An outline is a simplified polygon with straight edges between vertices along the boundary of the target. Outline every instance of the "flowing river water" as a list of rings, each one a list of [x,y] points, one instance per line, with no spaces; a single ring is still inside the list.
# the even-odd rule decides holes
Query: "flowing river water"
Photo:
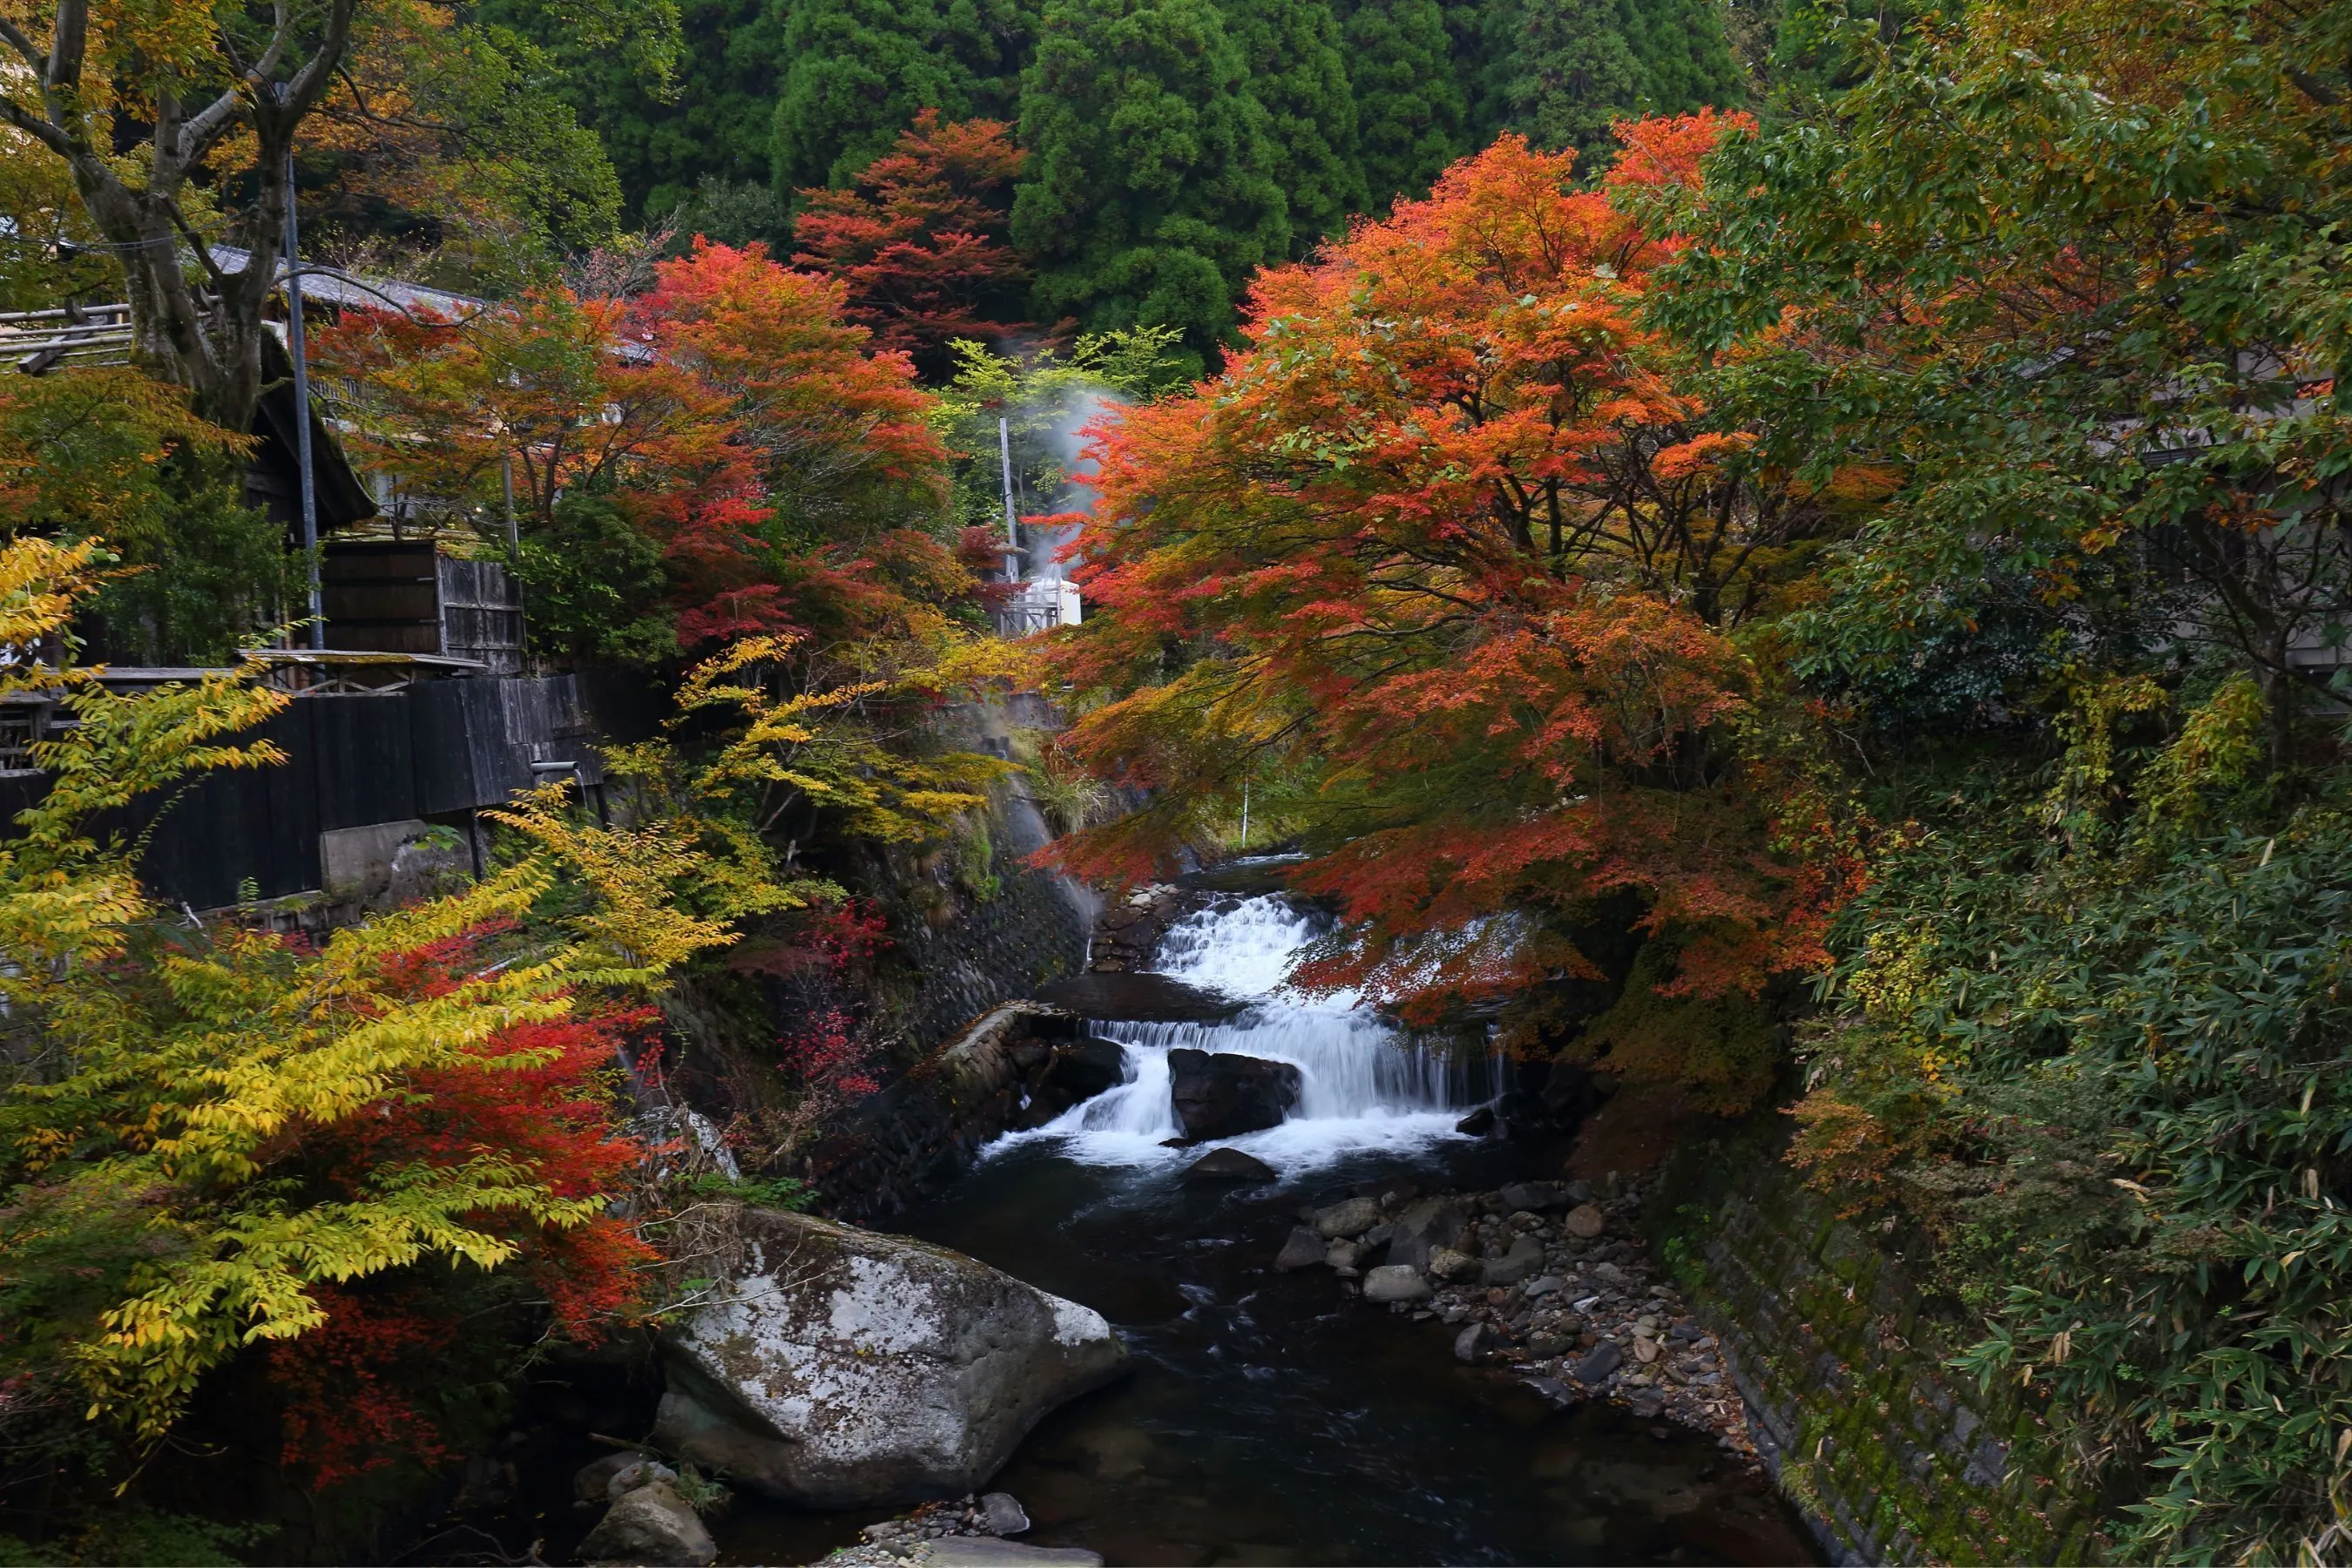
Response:
[[[1817,1561],[1808,1537],[1769,1485],[1705,1436],[1601,1405],[1559,1411],[1502,1369],[1461,1366],[1450,1353],[1451,1331],[1347,1300],[1326,1269],[1276,1274],[1270,1262],[1303,1204],[1341,1196],[1360,1182],[1411,1179],[1425,1189],[1489,1187],[1524,1173],[1521,1152],[1454,1131],[1465,1109],[1493,1094],[1493,1065],[1415,1050],[1349,997],[1302,999],[1281,985],[1315,921],[1276,895],[1225,900],[1169,931],[1157,967],[1172,977],[1251,1003],[1227,1024],[1106,1022],[1102,1031],[1124,1046],[1126,1081],[1039,1128],[1002,1138],[953,1188],[893,1227],[961,1250],[1106,1314],[1136,1352],[1135,1374],[1048,1415],[993,1484],[1020,1498],[1035,1521],[1031,1542],[1092,1548],[1112,1563],[1780,1563]],[[1201,1150],[1173,1148],[1167,1054],[1181,1046],[1285,1060],[1301,1069],[1301,1102],[1280,1127],[1228,1141],[1282,1173],[1276,1186],[1206,1189],[1177,1179]],[[881,1513],[820,1520],[747,1500],[718,1531],[726,1563],[805,1563]]]

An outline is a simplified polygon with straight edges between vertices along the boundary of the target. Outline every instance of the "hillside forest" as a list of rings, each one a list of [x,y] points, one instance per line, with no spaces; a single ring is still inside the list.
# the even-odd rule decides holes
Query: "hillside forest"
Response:
[[[0,700],[69,716],[24,744],[42,784],[0,841],[0,1563],[269,1562],[286,1518],[368,1531],[493,1434],[543,1358],[643,1334],[698,1300],[693,1217],[712,1196],[809,1205],[813,1142],[922,1061],[877,1002],[911,927],[997,896],[988,805],[1016,776],[1055,835],[1032,863],[1108,892],[1262,850],[1338,922],[1292,978],[1428,1027],[1474,1026],[1515,1061],[1578,1063],[1681,1137],[1751,1127],[1954,1327],[1958,1372],[2034,1411],[2041,1437],[2014,1465],[2038,1507],[2087,1513],[2086,1555],[2125,1562],[2339,1563],[2352,1548],[2352,0],[1982,0],[1869,8],[1801,0],[12,0],[0,15],[0,309],[59,314],[129,301],[120,360],[0,373]],[[297,646],[307,559],[240,481],[287,369],[279,266],[290,212],[305,264],[417,289],[313,307],[304,342],[322,429],[404,523],[523,584],[534,670],[625,672],[658,695],[661,721],[607,761],[631,806],[608,816],[555,782],[489,815],[488,861],[398,909],[332,929],[171,906],[142,875],[153,805],[214,773],[280,766],[262,649]],[[767,1057],[724,1177],[635,1116],[698,1019],[756,1017]],[[1082,624],[1003,637],[1006,508],[1084,594]],[[940,738],[950,709],[1012,691],[1046,696],[1067,723],[988,752]],[[251,1456],[233,1494],[194,1480],[226,1444]],[[917,868],[945,891],[923,912],[888,903]],[[134,691],[100,679],[108,661],[175,672]]]

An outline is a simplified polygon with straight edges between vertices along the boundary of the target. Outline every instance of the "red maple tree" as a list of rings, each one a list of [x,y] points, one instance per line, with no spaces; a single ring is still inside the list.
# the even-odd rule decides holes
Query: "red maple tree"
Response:
[[[937,110],[926,109],[887,154],[867,166],[846,190],[803,189],[794,227],[795,264],[824,273],[845,286],[849,319],[872,328],[882,344],[931,356],[953,338],[987,338],[1008,330],[1009,290],[1028,274],[1007,241],[1011,188],[1026,158],[1002,122],[982,119],[940,125]]]
[[[1315,851],[1294,884],[1338,901],[1349,939],[1301,972],[1309,984],[1365,988],[1416,1016],[1592,968],[1573,932],[1612,900],[1632,900],[1639,925],[1677,952],[1669,989],[1714,995],[1819,963],[1823,931],[1853,875],[1804,790],[1747,764],[1734,738],[1766,683],[1735,634],[1778,591],[1787,546],[1822,521],[1688,390],[1690,360],[1643,325],[1643,285],[1678,242],[1644,222],[1654,187],[1685,180],[1732,118],[1709,114],[1622,126],[1625,150],[1598,189],[1571,180],[1572,153],[1544,154],[1509,135],[1311,263],[1265,273],[1254,287],[1244,350],[1190,395],[1145,406],[1097,434],[1102,505],[1080,543],[1092,619],[1059,652],[1062,673],[1101,701],[1072,731],[1072,749],[1102,775],[1153,792],[1148,811],[1055,847],[1066,867],[1122,879],[1150,872],[1233,814],[1245,782],[1257,784],[1260,813]]]

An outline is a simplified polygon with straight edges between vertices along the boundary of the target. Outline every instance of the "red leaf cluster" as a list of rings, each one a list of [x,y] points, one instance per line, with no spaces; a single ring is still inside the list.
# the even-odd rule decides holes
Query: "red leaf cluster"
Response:
[[[828,275],[846,288],[848,319],[871,328],[885,347],[935,353],[951,339],[996,337],[1009,329],[987,311],[1028,274],[1006,241],[1012,185],[1025,159],[1003,123],[981,119],[940,125],[937,110],[926,109],[890,153],[869,164],[846,189],[800,191],[802,209],[794,223],[795,264]]]

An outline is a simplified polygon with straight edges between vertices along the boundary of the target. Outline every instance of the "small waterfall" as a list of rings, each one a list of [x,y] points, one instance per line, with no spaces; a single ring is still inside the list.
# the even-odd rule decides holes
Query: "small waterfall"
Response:
[[[1313,919],[1277,895],[1244,898],[1234,907],[1198,913],[1171,928],[1162,941],[1156,968],[1168,976],[1252,1004],[1233,1021],[1224,1024],[1108,1022],[1097,1027],[1124,1048],[1127,1080],[1034,1131],[1009,1134],[995,1148],[1050,1139],[1084,1163],[1122,1165],[1152,1164],[1195,1159],[1199,1151],[1165,1149],[1162,1142],[1181,1135],[1171,1105],[1168,1053],[1177,1047],[1235,1053],[1292,1064],[1301,1071],[1301,1101],[1278,1128],[1218,1142],[1245,1150],[1287,1173],[1360,1149],[1406,1149],[1459,1136],[1453,1128],[1467,1108],[1486,1099],[1493,1074],[1403,1042],[1351,993],[1307,997],[1284,984],[1294,960],[1317,933]]]

